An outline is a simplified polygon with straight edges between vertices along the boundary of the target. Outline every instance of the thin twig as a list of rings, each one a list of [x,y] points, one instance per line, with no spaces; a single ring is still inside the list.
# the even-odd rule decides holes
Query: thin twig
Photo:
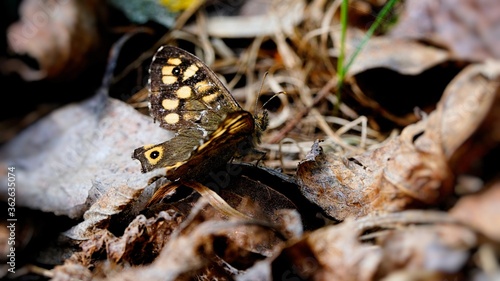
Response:
[[[294,119],[290,122],[281,130],[277,133],[270,139],[269,143],[277,143],[287,135],[303,118],[303,117],[307,115],[312,108],[313,108],[320,102],[328,96],[331,92],[330,90],[336,86],[338,81],[336,78],[332,78],[332,79],[328,81],[318,93],[318,94],[314,99],[311,105],[301,110]]]

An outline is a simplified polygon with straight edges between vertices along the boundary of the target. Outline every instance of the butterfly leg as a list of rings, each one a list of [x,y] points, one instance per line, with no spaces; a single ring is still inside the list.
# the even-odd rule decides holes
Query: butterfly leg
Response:
[[[267,154],[267,152],[265,151],[260,150],[256,149],[253,149],[252,152],[252,154],[257,156],[258,154],[257,160],[255,164],[255,166],[258,166],[261,161],[263,161],[263,160]]]

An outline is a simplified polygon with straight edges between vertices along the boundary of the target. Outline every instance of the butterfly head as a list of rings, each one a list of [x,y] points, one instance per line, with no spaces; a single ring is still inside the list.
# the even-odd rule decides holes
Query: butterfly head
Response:
[[[260,139],[263,133],[267,128],[269,123],[268,114],[267,110],[263,110],[254,115],[255,123],[255,134],[256,142],[260,144]]]

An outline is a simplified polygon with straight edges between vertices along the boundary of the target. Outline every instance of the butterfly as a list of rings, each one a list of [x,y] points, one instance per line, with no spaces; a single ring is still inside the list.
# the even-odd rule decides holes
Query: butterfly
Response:
[[[140,161],[142,174],[160,168],[165,169],[167,179],[171,181],[188,180],[200,180],[206,177],[210,172],[223,166],[234,157],[240,157],[256,151],[255,147],[260,143],[261,136],[268,124],[268,113],[264,110],[255,116],[241,107],[215,73],[197,57],[182,49],[172,46],[163,46],[158,49],[152,60],[149,70],[150,77],[148,82],[149,92],[149,107],[150,113],[154,120],[159,122],[162,128],[177,132],[173,138],[162,143],[142,146],[134,150],[132,158]]]

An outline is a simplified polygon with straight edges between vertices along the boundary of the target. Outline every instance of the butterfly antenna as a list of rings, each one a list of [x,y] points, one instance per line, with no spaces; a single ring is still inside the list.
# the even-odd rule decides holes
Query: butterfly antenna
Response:
[[[281,91],[275,94],[265,102],[262,106],[263,109],[267,103],[268,103],[274,98],[281,94],[286,94],[286,92],[285,91]]]
[[[259,94],[256,101],[255,106],[255,114],[257,110],[257,107],[260,95],[261,95],[265,79],[269,73],[266,71],[262,80],[262,82],[260,86],[259,92],[258,92]],[[281,94],[286,94],[286,92],[285,91],[281,91],[277,93],[276,93],[270,98],[262,105],[261,109],[265,108],[266,105],[274,98]]]
[[[254,110],[254,114],[256,114],[259,98],[262,92],[263,87],[266,76],[267,78],[268,73],[267,70],[264,74],[261,84],[259,89],[257,98],[255,102]]]

